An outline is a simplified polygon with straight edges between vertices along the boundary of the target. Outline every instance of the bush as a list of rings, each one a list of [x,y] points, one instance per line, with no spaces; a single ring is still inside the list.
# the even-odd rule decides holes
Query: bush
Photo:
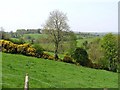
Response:
[[[93,68],[93,65],[92,60],[88,59],[87,66],[88,67]]]
[[[42,58],[47,59],[48,59],[50,55],[47,53],[43,53],[42,56]]]
[[[76,49],[73,53],[72,55],[73,59],[77,60],[75,61],[82,65],[85,66],[87,66],[88,62],[89,62],[88,55],[85,49],[79,47],[77,48]]]
[[[4,40],[0,40],[0,44],[2,47],[2,51],[8,53],[17,53],[17,45],[12,43],[12,42]]]
[[[2,52],[11,53],[16,53],[25,55],[38,57],[41,58],[41,57],[45,59],[54,60],[54,57],[48,54],[49,53],[44,53],[42,47],[39,45],[34,45],[34,47],[32,47],[28,44],[20,44],[20,45],[12,43],[11,41],[4,40],[0,40],[0,50],[4,51]]]
[[[34,44],[33,47],[34,48],[36,49],[36,55],[37,57],[41,57],[43,53],[43,49],[44,50],[39,44]]]
[[[48,59],[50,60],[54,60],[54,57],[53,56],[49,56]]]
[[[21,54],[27,55],[27,49],[31,46],[28,44],[21,44],[17,46],[17,52]]]
[[[29,46],[31,45],[27,44],[20,44],[20,45],[12,43],[11,41],[1,40],[0,39],[0,44],[2,47],[2,51],[8,53],[15,53],[22,54],[26,55],[35,56],[35,52],[36,53],[35,51],[37,51],[33,48]]]
[[[34,48],[30,47],[28,48],[27,49],[26,54],[30,56],[35,56],[36,50]]]
[[[101,65],[97,64],[98,63],[93,63],[93,68],[97,69],[101,69],[102,68]]]
[[[108,66],[109,68],[109,61],[104,58],[103,58],[99,60],[98,63],[99,64],[101,65],[102,69],[109,70]]]
[[[74,62],[73,58],[67,55],[65,55],[63,59],[63,62],[71,63],[75,63]]]

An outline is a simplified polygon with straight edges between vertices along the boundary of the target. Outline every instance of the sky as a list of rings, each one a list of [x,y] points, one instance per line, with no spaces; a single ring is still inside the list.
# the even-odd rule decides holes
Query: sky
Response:
[[[49,13],[54,10],[59,9],[57,10],[61,11],[67,15],[69,22],[68,20],[69,27],[70,25],[70,30],[80,32],[118,32],[118,1],[120,0],[0,0],[0,27],[4,27],[4,31],[8,31],[8,32],[12,31],[16,31],[18,29],[35,29],[42,28],[49,16]]]

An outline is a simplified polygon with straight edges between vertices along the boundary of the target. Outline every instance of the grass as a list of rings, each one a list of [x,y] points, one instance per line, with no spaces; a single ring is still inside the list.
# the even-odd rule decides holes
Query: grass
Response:
[[[32,88],[105,88],[103,87],[110,88],[117,88],[118,86],[118,74],[116,73],[111,72],[103,70],[98,70],[75,65],[62,62],[47,60],[39,58],[29,57],[21,55],[11,54],[2,53],[2,80],[3,80],[2,84],[3,88],[23,88],[24,86],[24,78],[26,73],[30,74],[29,75],[29,87]]]
[[[93,41],[96,37],[91,37],[93,38],[88,38],[78,39],[77,41],[77,45],[78,47],[82,46],[82,45],[84,41],[88,41],[88,43]]]
[[[36,39],[41,38],[46,38],[48,36],[45,34],[24,34],[23,38],[24,37],[26,37],[31,36],[31,37]]]
[[[24,34],[23,38],[24,37],[25,38],[29,36],[30,36],[35,39],[42,38],[47,38],[47,34]],[[77,42],[77,46],[80,47],[84,41],[86,41],[90,42],[97,37],[90,37],[92,38],[88,38],[78,39]],[[54,44],[52,43],[47,44],[49,43],[45,44],[47,43],[41,43],[41,47],[42,45],[44,49],[48,49],[49,50],[54,51],[53,48]]]
[[[46,51],[53,52],[54,52],[54,43],[51,42],[45,43],[45,40],[44,40],[40,42],[40,44],[44,50],[45,49]],[[29,36],[32,38],[36,39],[41,38],[39,39],[46,38],[47,38],[47,34],[24,34],[24,36],[22,37],[27,38]],[[88,38],[78,39],[77,42],[77,47],[81,47],[84,41],[86,41],[90,42],[94,40],[94,39],[98,37],[90,37],[92,38]],[[60,48],[59,52],[60,50],[60,53],[65,53],[63,54],[67,53],[69,48],[68,47],[69,43],[63,42],[65,43],[61,43],[63,44],[63,48]],[[29,43],[29,40],[27,40],[25,41]]]

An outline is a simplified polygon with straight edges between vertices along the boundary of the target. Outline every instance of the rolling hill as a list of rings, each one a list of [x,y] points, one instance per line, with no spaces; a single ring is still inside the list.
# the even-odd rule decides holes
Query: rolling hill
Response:
[[[26,73],[28,73],[29,77],[29,87],[32,88],[117,88],[118,86],[118,75],[117,73],[109,72],[109,71],[93,69],[75,65],[62,62],[55,61],[42,59],[41,58],[37,58],[20,55],[14,54],[10,54],[2,53],[2,87],[5,88],[23,88],[24,86],[24,78]]]

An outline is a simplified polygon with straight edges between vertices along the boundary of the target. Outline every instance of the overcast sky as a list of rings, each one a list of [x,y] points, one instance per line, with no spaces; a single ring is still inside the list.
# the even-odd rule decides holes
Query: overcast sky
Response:
[[[6,30],[4,31],[15,31],[18,29],[33,29],[42,28],[43,23],[44,24],[48,17],[50,12],[56,9],[57,9],[67,14],[69,21],[68,23],[71,28],[71,30],[81,32],[117,32],[118,30],[118,1],[120,0],[0,0],[0,27],[2,27]]]

